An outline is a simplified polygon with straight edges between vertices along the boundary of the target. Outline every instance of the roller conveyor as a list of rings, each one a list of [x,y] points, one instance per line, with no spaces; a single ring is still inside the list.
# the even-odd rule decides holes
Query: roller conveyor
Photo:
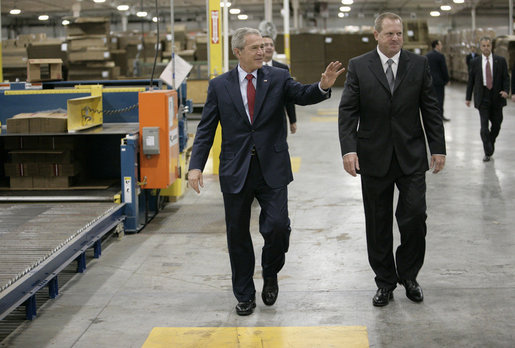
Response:
[[[104,234],[123,222],[124,217],[122,213],[123,204],[105,203],[101,202],[91,203],[62,203],[0,204],[0,319],[4,318],[11,311],[31,298],[35,292],[57,278],[57,273],[70,263],[83,255],[86,249],[97,243]]]

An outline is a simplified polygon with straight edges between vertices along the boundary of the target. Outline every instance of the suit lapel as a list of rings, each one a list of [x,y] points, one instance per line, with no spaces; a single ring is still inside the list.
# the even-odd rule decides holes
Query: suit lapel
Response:
[[[497,58],[497,57],[492,54],[493,70],[492,78],[492,82],[493,82],[498,74],[499,62]]]
[[[257,81],[256,94],[254,110],[254,122],[256,120],[262,107],[267,93],[271,82],[271,77],[268,69],[264,68],[259,68],[257,75]]]
[[[395,81],[394,91],[396,90],[403,80],[407,74],[407,72],[409,69],[410,60],[407,54],[402,50],[399,59],[399,65],[398,67],[396,76]]]
[[[386,80],[386,75],[382,66],[381,60],[378,53],[374,52],[369,62],[369,68],[375,76],[383,86],[390,94],[390,90],[387,79]]]
[[[225,82],[225,86],[227,91],[238,111],[243,118],[248,122],[248,117],[244,105],[241,93],[238,71],[236,66],[229,74]]]

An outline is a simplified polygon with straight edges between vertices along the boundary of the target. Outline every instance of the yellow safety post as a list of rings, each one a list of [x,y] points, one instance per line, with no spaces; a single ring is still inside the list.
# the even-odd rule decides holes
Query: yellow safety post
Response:
[[[208,0],[208,36],[209,40],[208,45],[208,55],[209,73],[210,79],[222,74],[223,70],[222,49],[221,11],[220,0]],[[213,174],[219,174],[219,158],[221,150],[221,128],[219,124],[217,129],[211,152],[213,166],[212,171]]]

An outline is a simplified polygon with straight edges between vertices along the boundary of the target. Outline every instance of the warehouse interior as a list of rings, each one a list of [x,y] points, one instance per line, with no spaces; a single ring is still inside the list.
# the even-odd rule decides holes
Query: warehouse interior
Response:
[[[465,59],[483,36],[491,36],[495,54],[505,57],[510,71],[515,64],[515,37],[513,33],[513,1],[500,0],[393,0],[388,2],[361,0],[235,0],[230,3],[205,0],[76,0],[1,1],[0,162],[0,347],[125,347],[513,347],[514,341],[515,240],[510,228],[514,221],[515,167],[512,162],[515,133],[515,103],[509,99],[493,159],[483,163],[478,110],[464,105],[468,73]],[[292,234],[285,267],[279,275],[280,293],[276,305],[268,307],[258,299],[256,311],[246,318],[236,315],[226,240],[223,200],[218,177],[217,143],[205,170],[205,188],[197,195],[187,184],[186,174],[193,141],[206,99],[208,80],[237,65],[237,59],[222,46],[238,27],[255,27],[276,37],[276,59],[289,65],[292,77],[302,83],[316,82],[329,62],[339,60],[345,66],[350,59],[374,49],[373,18],[386,10],[403,16],[404,49],[423,55],[430,51],[432,40],[441,40],[451,80],[446,89],[444,113],[451,121],[444,123],[447,146],[447,166],[439,175],[427,174],[428,227],[426,261],[418,279],[424,290],[424,303],[413,303],[406,298],[403,287],[398,287],[389,306],[373,307],[371,302],[376,286],[368,261],[360,180],[344,173],[338,140],[338,107],[346,76],[337,79],[330,99],[317,105],[297,107],[298,132],[287,137],[295,179],[288,187]],[[259,205],[252,208],[251,229],[256,257],[261,254],[262,239],[258,231]],[[208,12],[218,10],[221,40],[213,43]],[[259,292],[262,285],[261,268],[257,266],[253,277]],[[226,33],[222,16],[228,13]]]

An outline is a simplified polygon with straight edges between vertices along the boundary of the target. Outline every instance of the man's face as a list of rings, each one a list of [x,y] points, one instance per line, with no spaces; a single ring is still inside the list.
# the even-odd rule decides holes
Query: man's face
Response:
[[[439,51],[441,51],[443,47],[442,43],[440,42],[442,41],[438,41],[438,44],[434,47]]]
[[[482,40],[480,43],[480,49],[483,55],[485,55],[487,58],[491,53],[491,41],[487,40]]]
[[[245,36],[245,45],[243,49],[234,48],[234,53],[238,59],[240,65],[242,69],[249,73],[253,71],[262,67],[263,61],[264,49],[263,40],[260,35],[253,34],[249,34]]]
[[[385,17],[382,24],[382,28],[381,32],[374,31],[375,38],[378,43],[379,50],[388,57],[391,58],[401,50],[403,44],[402,27],[402,23],[398,20],[393,20]]]
[[[264,37],[263,39],[264,47],[264,61],[267,62],[271,60],[272,60],[273,56],[275,50],[274,43],[273,39],[268,37]]]

